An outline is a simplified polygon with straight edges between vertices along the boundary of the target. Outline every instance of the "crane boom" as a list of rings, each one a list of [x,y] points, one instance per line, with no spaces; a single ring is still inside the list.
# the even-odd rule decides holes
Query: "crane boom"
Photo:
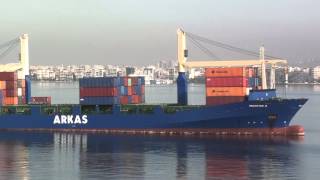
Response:
[[[188,61],[184,63],[185,67],[190,68],[195,68],[214,67],[231,67],[246,66],[250,66],[261,65],[263,61],[259,60],[227,60],[217,61],[211,60],[203,61],[191,60],[193,61]],[[287,62],[286,60],[282,60],[278,59],[280,60],[265,60],[266,62],[264,63],[269,64],[278,64],[283,63],[281,64],[286,64]]]
[[[17,71],[18,73],[19,79],[24,79],[25,77],[25,75],[29,75],[29,56],[28,39],[28,34],[23,34],[19,37],[18,41],[20,41],[20,62],[18,63],[0,64],[0,72],[10,72]],[[15,39],[13,42],[17,41],[17,39]]]

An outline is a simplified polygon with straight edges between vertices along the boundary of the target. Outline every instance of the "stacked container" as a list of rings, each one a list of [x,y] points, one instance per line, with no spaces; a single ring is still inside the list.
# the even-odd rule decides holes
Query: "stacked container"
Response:
[[[18,79],[17,77],[17,73],[15,72],[0,72],[0,89],[2,92],[2,102],[0,102],[3,105],[11,105],[26,104],[25,89],[25,80],[23,79]]]
[[[80,93],[80,104],[87,105],[102,105],[125,104],[138,104],[144,102],[144,77],[100,77],[98,78],[83,78],[79,80]]]
[[[119,94],[120,100],[120,104],[137,104],[144,103],[145,101],[145,86],[144,78],[142,77],[120,77],[120,85],[119,90],[120,88]]]
[[[242,102],[246,99],[246,97],[248,90],[248,80],[247,76],[248,74],[247,69],[243,67],[237,68],[208,68],[205,70],[206,88],[206,105],[220,105],[233,103]]]
[[[251,89],[255,90],[260,89],[261,86],[258,75],[258,68],[248,68],[248,85]]]

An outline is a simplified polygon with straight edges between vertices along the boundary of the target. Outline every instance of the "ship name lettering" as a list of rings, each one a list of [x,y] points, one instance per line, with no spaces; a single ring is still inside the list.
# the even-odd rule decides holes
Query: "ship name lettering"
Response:
[[[88,119],[87,115],[74,115],[76,116],[72,115],[55,115],[54,119],[53,124],[86,124],[88,123]]]

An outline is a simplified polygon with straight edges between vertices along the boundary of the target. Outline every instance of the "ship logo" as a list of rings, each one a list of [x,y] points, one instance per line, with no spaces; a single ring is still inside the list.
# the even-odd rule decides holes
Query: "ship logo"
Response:
[[[55,117],[53,123],[54,124],[86,124],[88,123],[88,119],[87,115],[81,115],[83,116],[79,115],[55,115]]]

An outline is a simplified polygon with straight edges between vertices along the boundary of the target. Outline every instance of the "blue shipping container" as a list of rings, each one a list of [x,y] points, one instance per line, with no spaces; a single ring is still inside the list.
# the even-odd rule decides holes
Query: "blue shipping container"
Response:
[[[123,96],[127,96],[128,94],[128,87],[124,86],[120,86],[119,91],[120,89],[120,95]]]
[[[83,105],[108,105],[119,104],[120,102],[119,97],[84,97],[80,99],[80,104]]]
[[[131,104],[132,102],[132,96],[128,96],[128,104]]]
[[[120,78],[118,77],[99,77],[95,78],[85,78],[79,79],[79,87],[118,87],[120,83]]]
[[[145,85],[145,81],[144,77],[138,77],[138,85]]]
[[[134,94],[137,95],[141,95],[142,94],[142,90],[141,85],[137,85],[139,86],[133,86],[134,90]]]

